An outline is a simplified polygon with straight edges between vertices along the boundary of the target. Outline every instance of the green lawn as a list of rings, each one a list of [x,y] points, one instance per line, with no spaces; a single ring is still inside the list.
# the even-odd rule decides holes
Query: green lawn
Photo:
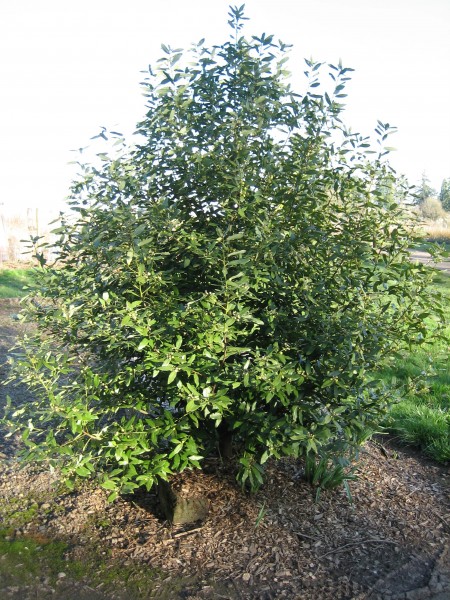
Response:
[[[400,402],[394,405],[391,412],[388,428],[403,441],[419,448],[428,456],[440,462],[450,461],[450,366],[449,361],[450,339],[450,325],[444,329],[447,340],[437,340],[423,348],[404,353],[402,359],[395,359],[382,373],[383,380],[390,382],[394,377],[397,382],[403,384],[407,392]],[[436,273],[435,284],[448,299],[446,306],[446,314],[450,323],[450,276],[443,273]]]
[[[0,270],[0,298],[12,298],[23,297],[27,292],[24,288],[24,286],[32,285],[32,281],[34,269],[27,268],[29,269],[10,269]]]

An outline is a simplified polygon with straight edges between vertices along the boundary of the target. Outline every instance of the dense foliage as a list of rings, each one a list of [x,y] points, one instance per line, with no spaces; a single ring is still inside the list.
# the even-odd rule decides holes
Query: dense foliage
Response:
[[[430,186],[430,182],[425,172],[424,174],[423,172],[421,181],[419,185],[415,187],[415,192],[413,195],[416,204],[420,206],[429,198],[436,198],[437,194],[435,189]]]
[[[71,212],[63,218],[55,265],[42,265],[39,291],[29,298],[23,317],[37,324],[36,334],[29,334],[16,357],[16,374],[35,391],[36,402],[23,406],[11,416],[12,427],[22,431],[30,457],[54,460],[68,477],[98,475],[113,497],[187,468],[200,466],[203,458],[219,450],[225,458],[233,454],[239,466],[239,479],[254,488],[261,484],[265,462],[271,457],[312,454],[341,456],[367,438],[387,408],[386,396],[372,376],[381,359],[403,345],[420,341],[426,332],[424,319],[429,312],[426,269],[409,261],[409,239],[399,206],[384,191],[394,175],[385,161],[383,143],[391,128],[379,122],[374,151],[368,139],[347,131],[341,121],[344,91],[351,69],[306,61],[309,89],[302,97],[290,90],[285,69],[287,47],[270,36],[242,38],[242,9],[230,12],[231,40],[211,49],[197,43],[187,55],[163,46],[165,55],[144,83],[148,112],[138,127],[140,143],[112,158],[102,154],[102,166],[83,165],[83,174],[72,188]],[[330,74],[331,88],[324,87],[323,72]]]
[[[445,211],[450,211],[450,178],[448,178],[443,180],[439,196],[439,199]]]

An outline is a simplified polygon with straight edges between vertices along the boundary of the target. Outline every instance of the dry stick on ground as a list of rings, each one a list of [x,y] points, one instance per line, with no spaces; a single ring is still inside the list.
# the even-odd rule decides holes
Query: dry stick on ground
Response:
[[[431,509],[431,510],[436,517],[441,521],[448,530],[450,530],[450,524],[436,511],[432,508]]]
[[[397,542],[391,540],[387,540],[372,538],[374,539],[368,539],[362,540],[355,542],[351,542],[344,545],[328,552],[318,557],[319,560],[329,555],[337,553],[344,551],[349,547],[357,545],[362,545],[366,543],[379,543],[396,544]]]
[[[204,529],[202,528],[204,527],[200,527],[186,531],[174,534],[172,539],[178,538],[190,535],[198,532]]]
[[[320,540],[320,538],[311,536],[300,532],[292,532],[296,535],[313,541],[316,542]]]

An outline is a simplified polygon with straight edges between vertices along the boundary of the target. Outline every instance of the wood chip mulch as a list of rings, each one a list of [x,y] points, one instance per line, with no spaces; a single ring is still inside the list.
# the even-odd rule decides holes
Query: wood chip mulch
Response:
[[[233,474],[215,461],[208,462],[203,471],[186,472],[183,476],[194,494],[201,495],[209,500],[209,516],[205,521],[177,527],[166,521],[154,490],[107,504],[107,493],[90,483],[74,492],[51,493],[50,475],[28,468],[19,471],[10,447],[0,439],[0,500],[38,498],[39,509],[33,519],[15,531],[14,536],[26,536],[34,533],[54,539],[69,539],[71,544],[71,557],[76,558],[92,543],[111,559],[126,565],[141,565],[158,574],[159,581],[147,596],[144,589],[142,598],[228,599],[371,600],[450,600],[450,562],[449,555],[450,513],[450,474],[448,466],[440,466],[385,437],[368,443],[362,451],[358,468],[358,481],[350,482],[353,504],[342,488],[322,493],[316,503],[316,491],[304,481],[301,462],[286,459],[268,464],[264,488],[252,496],[237,487]],[[180,581],[184,582],[180,588],[173,585]]]

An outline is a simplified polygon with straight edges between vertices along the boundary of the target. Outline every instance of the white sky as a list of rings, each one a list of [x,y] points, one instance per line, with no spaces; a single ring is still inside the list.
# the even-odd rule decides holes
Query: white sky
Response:
[[[98,133],[101,125],[129,133],[145,113],[145,102],[139,84],[144,70],[161,56],[160,43],[185,48],[205,36],[208,45],[224,43],[229,37],[227,18],[229,0],[60,0],[0,0],[0,201],[5,209],[39,206],[54,213],[62,207],[74,169],[66,164],[77,156],[69,151],[89,144],[89,138]],[[345,66],[357,69],[348,88],[346,124],[366,135],[372,134],[378,118],[398,127],[399,131],[388,143],[398,149],[390,159],[394,167],[417,184],[424,170],[434,187],[439,189],[443,178],[450,176],[450,0],[246,0],[246,35],[272,34],[286,42],[294,44],[289,67],[299,82],[304,69],[303,57],[335,63],[341,58]]]

